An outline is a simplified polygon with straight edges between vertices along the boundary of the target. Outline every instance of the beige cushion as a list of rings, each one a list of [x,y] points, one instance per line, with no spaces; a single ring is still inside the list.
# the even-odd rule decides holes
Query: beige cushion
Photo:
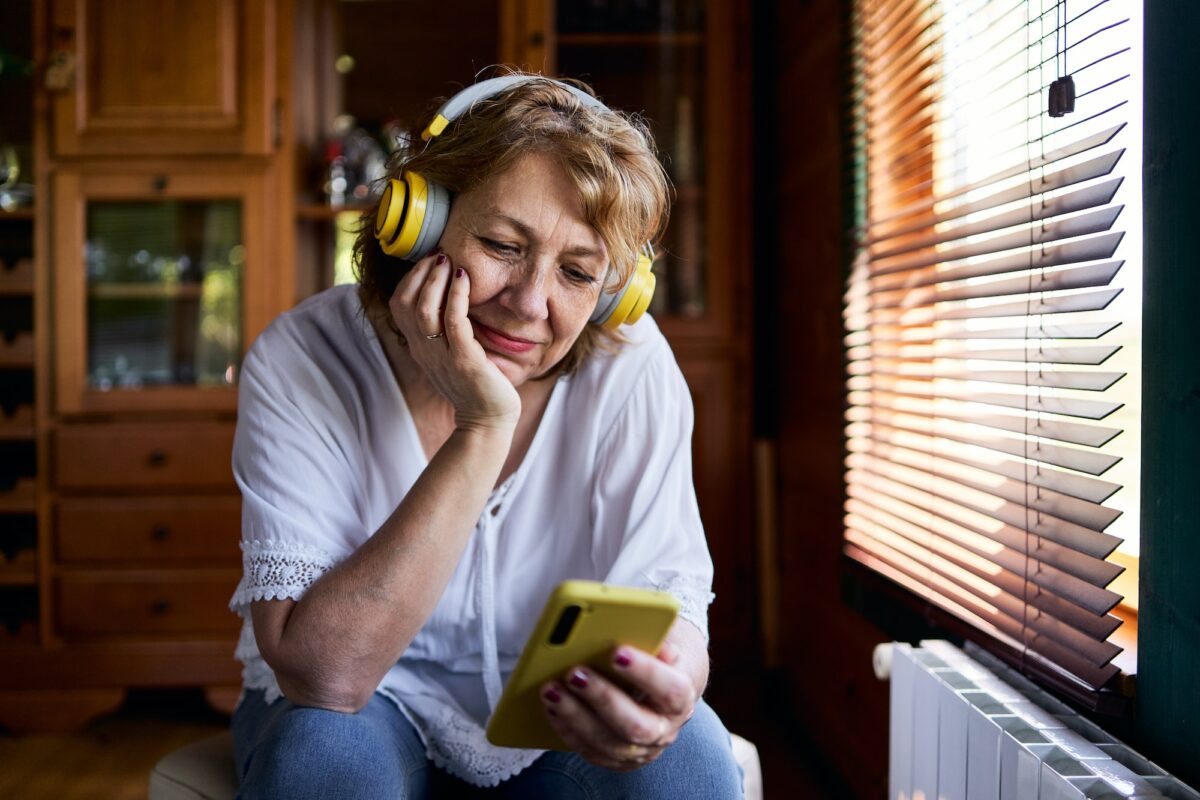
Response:
[[[238,784],[233,754],[232,738],[229,733],[223,733],[185,746],[163,757],[152,770],[149,783],[149,800],[232,800],[236,795]]]
[[[149,800],[231,800],[235,797],[238,785],[232,752],[232,737],[228,732],[190,744],[163,757],[152,770],[149,786]],[[743,769],[745,800],[764,800],[761,767],[757,749],[752,743],[735,734],[731,734],[732,748],[736,760]]]

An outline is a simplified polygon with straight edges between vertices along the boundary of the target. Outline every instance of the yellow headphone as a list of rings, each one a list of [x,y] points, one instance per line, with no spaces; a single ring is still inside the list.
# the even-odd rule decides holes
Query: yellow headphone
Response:
[[[444,231],[450,208],[450,193],[443,187],[412,171],[405,171],[399,179],[390,179],[382,195],[376,217],[374,231],[382,249],[387,255],[409,261],[416,261],[432,252]],[[626,283],[615,292],[602,291],[589,321],[613,331],[622,324],[634,324],[648,308],[657,281],[651,269],[655,253],[648,242],[639,251],[636,266]],[[441,134],[450,123],[468,111],[475,102],[491,97],[517,84],[534,80],[551,80],[533,76],[511,75],[485,80],[456,94],[439,109],[433,121],[421,135],[427,141]],[[607,110],[607,106],[592,96],[568,84],[552,81],[576,96],[589,107]]]

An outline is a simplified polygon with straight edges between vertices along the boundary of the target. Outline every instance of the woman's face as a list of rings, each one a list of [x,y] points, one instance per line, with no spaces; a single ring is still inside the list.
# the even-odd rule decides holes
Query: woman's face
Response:
[[[587,323],[605,279],[609,260],[603,240],[585,219],[582,200],[561,167],[547,155],[533,154],[523,157],[512,168],[454,199],[445,231],[439,243],[450,259],[452,267],[465,269],[471,281],[468,315],[476,338],[494,364],[516,387],[546,372],[563,358]]]

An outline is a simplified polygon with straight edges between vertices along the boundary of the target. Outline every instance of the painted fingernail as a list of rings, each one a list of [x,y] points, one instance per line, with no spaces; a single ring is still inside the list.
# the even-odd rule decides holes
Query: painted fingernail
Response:
[[[543,695],[546,700],[552,703],[559,703],[561,700],[561,695],[554,689],[547,689]]]
[[[461,278],[465,274],[463,269],[461,267],[456,269],[456,277]]]
[[[442,253],[438,255],[435,263],[438,265],[441,265],[445,263],[447,259],[446,254]]]
[[[585,673],[577,669],[572,672],[569,681],[571,685],[579,689],[585,689],[588,685],[588,679]]]
[[[617,666],[623,667],[627,667],[633,662],[629,651],[623,648],[619,648],[614,655],[614,661]]]

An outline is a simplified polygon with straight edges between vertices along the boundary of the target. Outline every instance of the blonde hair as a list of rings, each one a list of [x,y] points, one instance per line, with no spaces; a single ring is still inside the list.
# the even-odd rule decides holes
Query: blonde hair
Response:
[[[646,243],[658,244],[667,223],[672,191],[647,126],[638,116],[590,107],[555,81],[531,74],[528,79],[491,98],[481,100],[423,148],[415,131],[411,151],[401,151],[388,169],[389,179],[410,170],[446,188],[452,196],[466,192],[510,168],[525,155],[538,152],[555,158],[579,193],[587,221],[603,239],[620,282],[601,291],[613,291],[626,283],[636,264],[638,252]],[[386,310],[392,293],[413,264],[385,255],[373,233],[377,204],[365,212],[355,244],[355,265],[363,308]],[[612,350],[625,340],[619,334],[588,324],[553,374],[574,371],[597,349]],[[572,85],[594,95],[586,84],[571,80]]]

